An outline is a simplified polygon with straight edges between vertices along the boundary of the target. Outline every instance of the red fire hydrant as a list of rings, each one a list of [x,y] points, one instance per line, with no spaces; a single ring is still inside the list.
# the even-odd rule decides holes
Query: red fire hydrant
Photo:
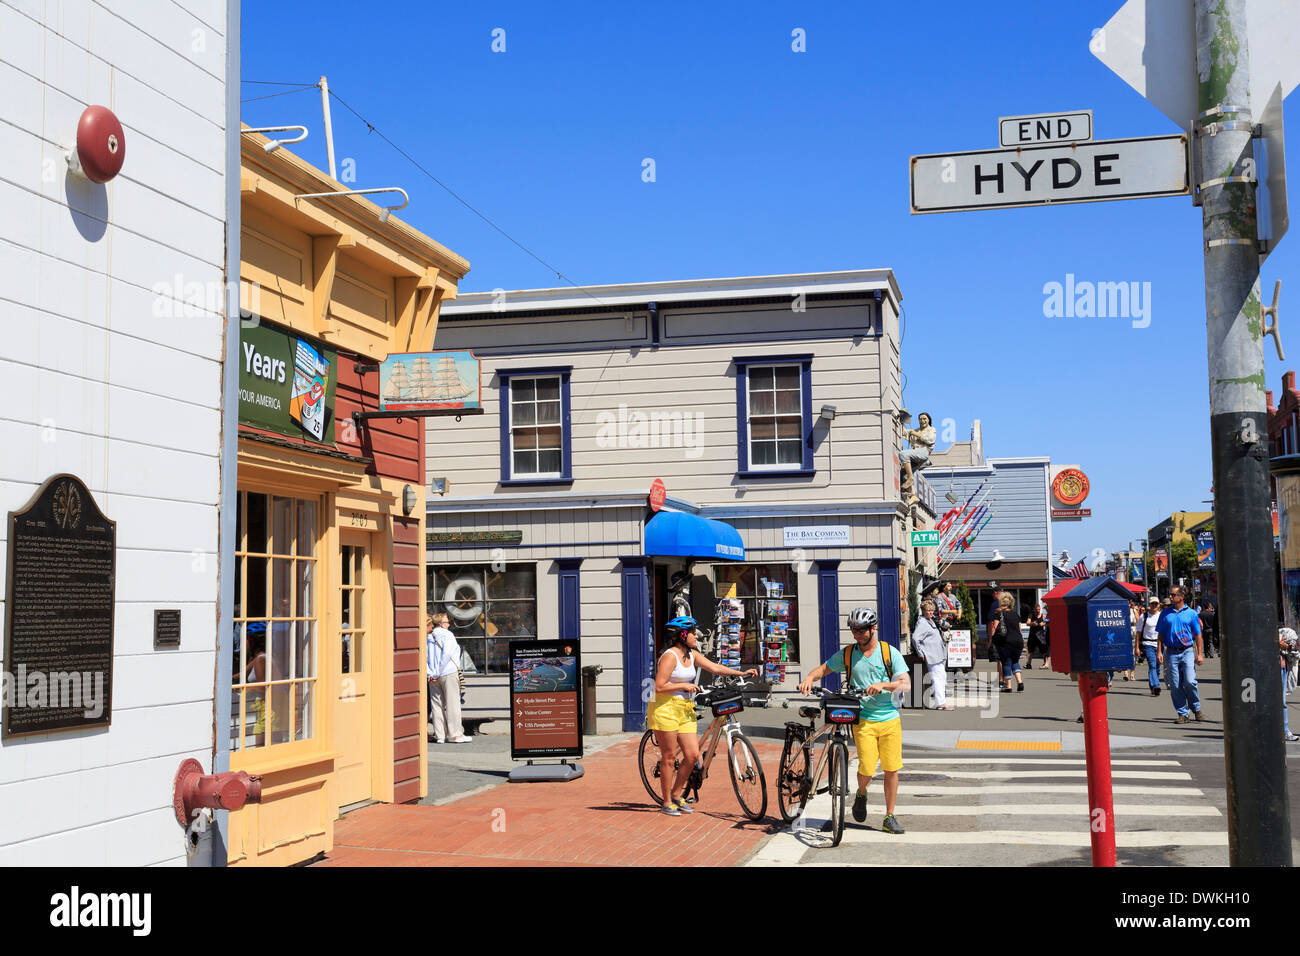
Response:
[[[190,757],[180,765],[174,781],[174,807],[177,818],[182,827],[189,827],[196,811],[201,808],[229,810],[238,810],[247,803],[261,803],[262,778],[242,771],[216,774],[204,774],[201,763]]]

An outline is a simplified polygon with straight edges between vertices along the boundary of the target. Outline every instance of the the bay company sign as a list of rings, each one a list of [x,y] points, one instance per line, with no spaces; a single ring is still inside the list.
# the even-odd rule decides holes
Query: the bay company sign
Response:
[[[304,437],[322,444],[334,445],[334,406],[337,381],[338,352],[261,320],[257,325],[242,327],[239,360],[240,388],[239,423],[295,437]]]
[[[850,545],[850,531],[848,526],[828,526],[783,527],[784,547],[800,547],[810,545]]]

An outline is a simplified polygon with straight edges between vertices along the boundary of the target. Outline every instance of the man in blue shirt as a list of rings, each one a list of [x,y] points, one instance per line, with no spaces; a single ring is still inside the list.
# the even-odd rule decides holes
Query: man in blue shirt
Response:
[[[1185,724],[1193,717],[1197,721],[1203,720],[1198,691],[1195,667],[1203,664],[1202,632],[1199,614],[1185,603],[1185,593],[1181,587],[1175,585],[1170,592],[1172,606],[1165,609],[1155,627],[1163,645],[1166,664],[1166,678],[1177,714],[1176,723]]]

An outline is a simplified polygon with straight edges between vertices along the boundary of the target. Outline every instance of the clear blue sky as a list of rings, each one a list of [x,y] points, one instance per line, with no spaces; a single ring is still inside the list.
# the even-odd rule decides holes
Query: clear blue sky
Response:
[[[954,0],[900,4],[699,4],[385,3],[244,3],[242,65],[244,79],[312,83],[325,73],[332,90],[460,195],[572,281],[588,284],[889,267],[898,275],[906,316],[903,360],[908,408],[955,420],[959,440],[979,418],[990,457],[1048,455],[1056,463],[1079,463],[1091,478],[1091,520],[1053,525],[1054,545],[1080,557],[1095,548],[1120,549],[1173,510],[1208,510],[1211,485],[1200,212],[1186,197],[910,217],[907,164],[910,154],[995,148],[999,116],[1092,108],[1097,139],[1176,133],[1176,127],[1090,54],[1087,43],[1123,0],[1015,1],[984,7]],[[357,187],[401,184],[412,196],[401,217],[471,261],[463,291],[555,286],[564,282],[468,211],[335,102],[333,120],[337,157],[354,159]],[[1043,286],[1069,273],[1079,280],[1151,282],[1151,324],[1136,330],[1126,318],[1045,318]],[[295,150],[326,168],[319,95],[313,90],[243,103],[244,120],[253,125],[306,124],[313,134]],[[1264,267],[1264,292],[1296,274],[1300,234],[1286,238]],[[1300,283],[1283,290],[1284,344],[1300,349],[1284,316],[1300,306]],[[1267,379],[1276,394],[1284,368],[1266,339]],[[285,89],[244,83],[244,99]],[[657,182],[642,182],[642,160],[654,158]],[[806,53],[791,51],[794,29],[806,31]],[[495,28],[505,29],[506,52],[491,52]],[[1294,117],[1289,153],[1300,156]]]

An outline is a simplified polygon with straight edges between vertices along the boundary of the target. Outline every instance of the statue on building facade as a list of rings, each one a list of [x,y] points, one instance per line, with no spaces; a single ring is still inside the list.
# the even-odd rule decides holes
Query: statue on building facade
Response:
[[[922,470],[928,464],[937,438],[936,431],[932,424],[932,417],[927,413],[921,413],[918,417],[918,428],[905,431],[903,436],[912,446],[911,450],[900,452],[899,459],[903,470],[902,491],[913,499],[914,472]]]

